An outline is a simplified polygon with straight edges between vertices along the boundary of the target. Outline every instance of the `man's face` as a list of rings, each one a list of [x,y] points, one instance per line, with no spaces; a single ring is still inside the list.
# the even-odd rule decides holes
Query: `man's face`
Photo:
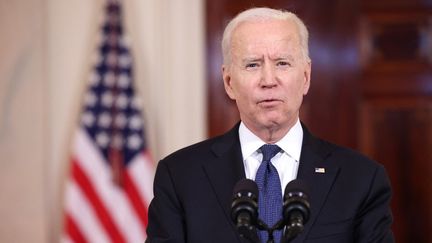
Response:
[[[231,41],[231,63],[223,65],[223,76],[225,89],[230,98],[235,100],[242,120],[249,129],[256,130],[277,128],[289,129],[297,120],[303,97],[308,92],[310,81],[311,63],[302,55],[297,27],[293,22],[284,20],[262,20],[264,21],[242,22],[233,32]]]

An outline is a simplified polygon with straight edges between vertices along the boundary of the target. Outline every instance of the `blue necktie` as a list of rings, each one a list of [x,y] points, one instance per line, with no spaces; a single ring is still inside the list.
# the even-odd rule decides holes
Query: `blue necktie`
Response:
[[[263,159],[259,167],[255,178],[259,191],[258,203],[259,207],[259,218],[265,222],[271,228],[278,220],[282,218],[282,198],[281,185],[278,173],[276,169],[270,161],[277,153],[281,151],[281,148],[276,145],[266,144],[259,149],[263,155]],[[259,231],[260,238],[263,243],[267,242],[268,236],[267,231]],[[276,231],[273,233],[275,242],[280,242],[282,231]]]

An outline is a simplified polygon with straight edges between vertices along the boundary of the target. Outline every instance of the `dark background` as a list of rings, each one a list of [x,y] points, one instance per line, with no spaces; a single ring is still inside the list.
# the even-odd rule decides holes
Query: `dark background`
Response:
[[[301,118],[313,133],[325,139],[360,151],[383,164],[389,173],[393,189],[392,208],[395,220],[393,228],[397,243],[425,243],[432,242],[432,139],[432,0],[308,0],[286,1],[270,0],[252,1],[206,0],[206,33],[208,116],[208,135],[213,136],[223,133],[234,125],[240,119],[234,103],[228,99],[224,91],[221,70],[222,57],[220,47],[220,42],[224,26],[236,13],[253,6],[265,6],[290,10],[300,16],[309,28],[310,34],[310,54],[312,61],[312,74],[311,89],[304,102],[301,113]]]

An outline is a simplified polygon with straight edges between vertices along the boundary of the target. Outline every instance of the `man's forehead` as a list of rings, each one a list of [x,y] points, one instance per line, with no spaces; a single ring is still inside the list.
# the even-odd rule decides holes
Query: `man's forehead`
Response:
[[[246,35],[255,34],[260,34],[263,32],[276,32],[294,34],[298,34],[298,28],[294,21],[288,19],[284,20],[278,19],[260,19],[256,20],[250,20],[241,22],[237,26],[233,31],[233,35],[237,35],[248,34]]]
[[[247,22],[241,23],[234,31],[231,40],[231,44],[234,45],[238,44],[239,45],[250,44],[258,46],[271,45],[286,44],[293,41],[298,41],[299,37],[297,29],[295,25],[289,21],[285,20],[277,20],[275,21],[271,21]]]
[[[292,37],[283,37],[285,38],[271,39],[262,39],[260,38],[248,40],[249,39],[238,39],[237,41],[233,41],[232,46],[232,51],[234,55],[249,56],[254,56],[256,57],[264,55],[279,56],[277,57],[292,55],[295,51],[300,49],[299,42]]]

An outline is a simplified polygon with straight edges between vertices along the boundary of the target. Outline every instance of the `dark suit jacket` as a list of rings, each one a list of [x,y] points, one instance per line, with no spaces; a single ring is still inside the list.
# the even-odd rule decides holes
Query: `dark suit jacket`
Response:
[[[180,150],[168,156],[159,162],[154,181],[154,197],[149,208],[149,223],[147,229],[148,238],[146,242],[213,242],[218,243],[247,242],[238,235],[230,216],[230,207],[234,185],[245,176],[237,126],[224,135],[195,144]],[[303,127],[304,135],[298,174],[297,178],[305,181],[310,189],[309,196],[311,208],[311,215],[303,232],[292,242],[337,243],[362,242],[394,242],[390,228],[392,220],[389,204],[391,193],[389,181],[383,166],[353,151],[324,141],[313,136]],[[314,168],[325,168],[325,173],[316,173]]]

